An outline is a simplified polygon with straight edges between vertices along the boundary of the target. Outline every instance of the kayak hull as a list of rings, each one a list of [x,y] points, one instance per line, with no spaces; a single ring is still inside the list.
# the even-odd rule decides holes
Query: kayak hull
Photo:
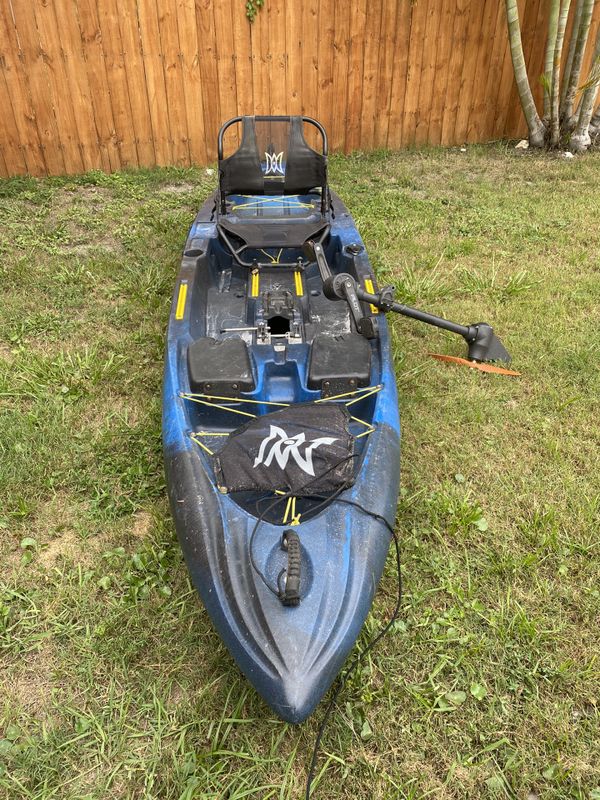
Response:
[[[337,675],[361,631],[384,568],[391,537],[385,525],[367,512],[382,515],[393,526],[400,476],[400,430],[396,389],[386,320],[379,318],[379,337],[372,344],[372,383],[378,387],[369,411],[372,430],[364,441],[353,486],[342,492],[339,500],[295,528],[300,538],[302,555],[301,604],[287,608],[264,584],[249,562],[249,541],[257,519],[251,508],[217,488],[208,457],[190,437],[194,422],[185,393],[190,391],[186,352],[201,322],[193,309],[206,266],[203,260],[219,233],[210,217],[211,199],[199,213],[190,232],[176,286],[168,332],[163,391],[163,443],[168,494],[178,536],[190,575],[214,626],[244,674],[274,712],[287,722],[300,723],[313,711]],[[273,584],[287,557],[279,545],[285,524],[262,521],[252,543],[256,565]],[[341,252],[350,245],[364,249],[352,219],[340,200],[334,196],[335,217],[330,230]],[[318,395],[308,389],[301,365],[303,350],[297,345],[295,400],[306,403]],[[265,348],[255,348],[254,367],[275,375],[281,357]],[[187,307],[181,312],[181,285],[189,286]],[[271,381],[275,392],[288,392],[287,384]],[[361,262],[366,274],[371,269],[365,252]],[[267,386],[258,376],[258,391]]]

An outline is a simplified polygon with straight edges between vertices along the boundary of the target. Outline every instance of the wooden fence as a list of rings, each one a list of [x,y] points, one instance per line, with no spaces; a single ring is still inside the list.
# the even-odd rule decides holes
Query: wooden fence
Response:
[[[303,113],[321,119],[329,132],[333,150],[396,148],[424,143],[451,144],[520,135],[525,131],[510,64],[503,0],[267,0],[252,25],[245,16],[245,0],[0,0],[0,174],[58,174],[139,166],[203,164],[215,159],[215,137],[221,121],[241,113]],[[531,76],[541,75],[549,0],[520,0],[525,52]],[[596,12],[593,32],[600,21]]]

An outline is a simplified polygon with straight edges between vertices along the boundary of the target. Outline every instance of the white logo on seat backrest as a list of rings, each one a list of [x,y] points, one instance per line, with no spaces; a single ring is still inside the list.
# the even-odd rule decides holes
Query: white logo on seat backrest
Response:
[[[271,154],[265,151],[266,163],[265,175],[274,174],[279,174],[283,175],[284,173],[282,162],[283,156],[283,151],[277,154]]]
[[[320,437],[309,442],[304,449],[304,455],[300,451],[300,446],[305,444],[306,438],[304,433],[289,437],[283,429],[271,424],[269,435],[261,443],[258,455],[253,466],[256,467],[261,464],[268,468],[275,459],[281,469],[285,469],[291,456],[302,471],[314,477],[314,470],[312,460],[312,452],[321,445],[330,444],[338,440],[331,437]],[[267,446],[272,444],[267,454]]]

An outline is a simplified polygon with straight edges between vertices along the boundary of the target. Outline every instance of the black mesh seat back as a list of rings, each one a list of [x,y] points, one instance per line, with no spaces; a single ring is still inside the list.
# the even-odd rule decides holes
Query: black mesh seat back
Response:
[[[258,118],[246,116],[241,118],[242,136],[240,147],[230,156],[219,160],[220,187],[222,195],[235,194],[306,194],[316,187],[326,188],[326,177],[327,155],[316,152],[306,141],[303,130],[303,118],[299,116],[286,117]],[[222,134],[220,134],[219,148],[222,153]]]
[[[242,120],[242,138],[239,148],[228,158],[219,158],[219,168],[220,190],[223,195],[235,193],[246,194],[262,194],[264,190],[264,180],[257,148],[254,117],[244,116]]]

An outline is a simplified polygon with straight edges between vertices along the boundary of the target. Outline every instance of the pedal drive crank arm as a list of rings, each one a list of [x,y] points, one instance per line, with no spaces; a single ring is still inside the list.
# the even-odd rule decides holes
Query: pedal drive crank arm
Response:
[[[303,255],[310,261],[316,261],[323,284],[324,283],[333,276],[326,258],[324,250],[321,244],[312,240],[308,240],[303,247]]]

